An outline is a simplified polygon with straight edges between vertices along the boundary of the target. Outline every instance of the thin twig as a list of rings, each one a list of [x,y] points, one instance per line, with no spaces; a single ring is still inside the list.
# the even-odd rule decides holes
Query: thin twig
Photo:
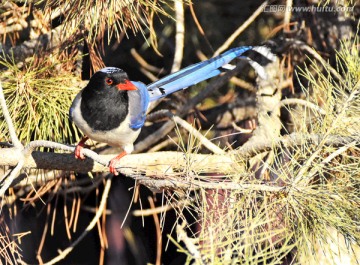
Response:
[[[318,155],[320,153],[321,149],[318,150],[313,154],[311,156],[306,162],[301,169],[292,183],[292,186],[297,188],[300,186],[304,187],[307,183],[303,182],[308,182],[324,165],[328,163],[336,157],[342,153],[355,146],[356,145],[356,141],[352,141],[354,142],[349,143],[346,145],[341,147],[327,157],[322,161],[320,163],[316,163],[316,166],[312,167],[310,171],[311,172],[306,173],[310,167],[313,161]],[[301,185],[300,184],[300,183],[305,183]]]
[[[231,83],[235,84],[235,85],[247,90],[251,92],[256,92],[256,89],[254,85],[244,80],[237,77],[232,77],[230,80]]]
[[[183,2],[181,1],[174,1],[175,16],[176,24],[175,45],[175,51],[173,64],[171,69],[171,73],[173,73],[179,70],[180,70],[183,57],[184,41],[185,28],[184,23],[184,11]]]
[[[48,230],[49,224],[49,220],[51,209],[51,204],[50,202],[47,206],[47,212],[46,219],[43,231],[40,242],[39,246],[37,250],[36,257],[39,261],[40,264],[44,263],[43,262],[41,257],[41,253],[43,249],[47,232]]]
[[[323,144],[331,146],[342,146],[354,141],[360,142],[360,137],[355,135],[353,136],[344,137],[335,135],[329,135],[325,136],[320,134],[310,134],[296,133],[292,133],[292,134],[284,136],[279,137],[275,139],[260,141],[251,146],[244,148],[242,147],[233,153],[238,155],[244,159],[250,158],[260,153],[265,152],[272,150],[276,146],[290,147],[294,147],[306,144],[315,146],[321,144],[323,141]]]
[[[248,134],[253,132],[254,130],[253,128],[249,129],[246,129],[241,127],[235,124],[237,123],[233,122],[232,121],[232,125],[234,129],[241,133]]]
[[[163,179],[154,179],[142,176],[134,176],[138,181],[138,183],[146,186],[150,188],[178,190],[186,190],[209,189],[229,190],[244,191],[244,192],[249,190],[253,191],[272,192],[276,193],[285,191],[286,187],[284,186],[273,186],[266,184],[262,183],[258,184],[246,183],[239,183],[230,181],[226,181],[220,182],[218,180],[214,182],[195,180],[190,181],[179,179],[175,180]],[[227,176],[223,176],[224,178]]]
[[[166,212],[175,208],[177,209],[185,207],[185,206],[190,205],[190,201],[186,200],[188,201],[181,201],[176,204],[177,205],[169,204],[164,205],[154,208],[147,209],[135,210],[132,212],[133,216],[149,216],[155,214],[153,213],[160,214]]]
[[[6,101],[4,95],[2,85],[0,81],[0,102],[2,110],[3,115],[7,124],[11,140],[13,144],[16,148],[21,149],[23,148],[23,146],[19,140],[16,133],[10,114],[7,107]]]
[[[156,242],[157,240],[156,249],[156,260],[155,264],[158,265],[162,264],[161,263],[162,245],[162,240],[161,229],[158,215],[157,214],[154,210],[152,214],[153,217],[156,229]],[[148,199],[151,209],[155,209],[155,206],[154,201],[152,197],[148,197]]]
[[[51,260],[43,264],[46,265],[51,265],[56,263],[62,260],[72,251],[74,247],[76,247],[81,240],[94,228],[102,214],[105,209],[105,204],[106,206],[107,199],[111,186],[111,181],[112,183],[111,176],[108,180],[107,178],[105,185],[100,203],[98,210],[92,220],[84,231],[69,247],[62,251],[61,251],[59,255]]]
[[[344,84],[343,78],[341,76],[335,69],[318,54],[318,52],[309,46],[302,42],[297,40],[297,41],[294,42],[299,48],[306,51],[310,54],[325,67],[329,70],[338,81]]]
[[[83,205],[79,208],[81,208],[81,210],[91,213],[95,213],[94,214],[98,211],[98,207],[93,207],[85,205]],[[104,214],[109,215],[113,214],[112,213],[112,211],[108,209],[107,208],[104,212]]]
[[[320,165],[324,165],[324,164],[328,163],[336,157],[342,153],[348,150],[348,149],[356,146],[356,141],[354,141],[346,145],[341,147],[327,157],[322,161],[321,160]]]
[[[290,30],[289,25],[290,27],[290,23],[292,11],[291,9],[293,5],[293,0],[286,0],[285,13],[284,18],[284,22],[285,28],[286,30]]]
[[[225,151],[214,144],[203,135],[191,125],[189,123],[177,116],[173,116],[172,119],[173,119],[175,123],[179,124],[185,129],[192,135],[198,139],[202,145],[215,154],[225,154]]]
[[[177,225],[176,228],[177,237],[178,241],[183,241],[187,249],[195,260],[201,264],[204,264],[200,251],[198,250],[199,246],[198,248],[194,243],[194,241],[197,239],[189,238],[186,233],[185,230],[186,223],[185,222],[180,225]]]
[[[178,140],[178,137],[172,137],[170,138],[165,140],[154,146],[150,149],[149,148],[148,152],[156,152],[166,147],[168,147],[172,145],[175,145]]]
[[[208,38],[206,37],[205,32],[202,27],[195,13],[195,11],[193,7],[193,4],[190,0],[189,2],[189,6],[191,14],[196,25],[200,33],[204,38],[207,44],[212,51],[213,52],[214,52],[213,48]]]
[[[17,176],[19,176],[20,173],[23,167],[25,162],[25,158],[23,157],[21,157],[15,168],[10,171],[9,175],[6,175],[5,178],[4,182],[1,188],[0,189],[0,197],[3,197],[8,189],[11,185]]]
[[[160,73],[162,71],[161,69],[149,64],[136,50],[136,49],[133,48],[130,50],[131,54],[140,65],[145,69],[155,73]]]
[[[305,100],[294,98],[288,98],[281,100],[278,105],[282,106],[293,104],[297,104],[305,106],[314,110],[318,112],[322,115],[326,115],[326,111],[321,108],[320,106],[316,105],[315,104]],[[278,107],[280,106],[276,106]]]
[[[269,1],[265,1],[239,28],[225,41],[225,43],[216,50],[213,56],[217,56],[218,55],[229,48],[229,47],[234,41],[250,24],[263,12]]]
[[[148,70],[142,67],[139,68],[140,72],[142,72],[150,81],[154,82],[158,80],[158,77],[156,76]]]

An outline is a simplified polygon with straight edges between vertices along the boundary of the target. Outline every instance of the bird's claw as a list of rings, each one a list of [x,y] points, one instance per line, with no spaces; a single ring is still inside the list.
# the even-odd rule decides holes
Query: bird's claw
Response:
[[[86,146],[82,145],[80,145],[80,144],[76,146],[75,149],[75,158],[77,159],[84,160],[85,158],[84,154],[83,153],[83,148]]]
[[[88,147],[85,143],[89,138],[86,136],[84,136],[76,146],[75,149],[75,158],[78,159],[84,160],[85,158],[85,156],[84,156],[82,151],[84,147]]]
[[[113,175],[118,175],[118,173],[116,169],[116,167],[118,163],[118,159],[115,158],[111,160],[109,165],[109,169],[110,173],[115,174]]]
[[[112,159],[111,160],[109,164],[109,170],[112,174],[117,175],[119,174],[117,170],[116,169],[116,168],[118,165],[121,158],[127,154],[125,151],[119,154],[119,155]]]

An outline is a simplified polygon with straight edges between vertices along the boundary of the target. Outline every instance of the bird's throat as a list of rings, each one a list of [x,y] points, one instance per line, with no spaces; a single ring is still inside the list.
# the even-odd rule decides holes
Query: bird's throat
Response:
[[[82,96],[81,106],[80,106],[83,118],[93,130],[98,131],[106,131],[114,129],[120,126],[121,122],[123,122],[128,114],[128,110],[129,102],[127,91],[121,91],[114,89],[105,90],[95,93],[91,90],[84,89]]]

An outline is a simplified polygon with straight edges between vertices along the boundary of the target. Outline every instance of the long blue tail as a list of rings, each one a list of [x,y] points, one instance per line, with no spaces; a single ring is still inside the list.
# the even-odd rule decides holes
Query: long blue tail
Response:
[[[208,60],[191,65],[181,70],[152,83],[147,86],[150,96],[150,101],[156,100],[166,96],[167,95],[196,84],[200,82],[210,78],[218,75],[222,72],[221,69],[223,67],[235,58],[240,57],[245,52],[253,48],[254,47],[248,46],[242,46],[244,47],[233,48],[222,54]]]

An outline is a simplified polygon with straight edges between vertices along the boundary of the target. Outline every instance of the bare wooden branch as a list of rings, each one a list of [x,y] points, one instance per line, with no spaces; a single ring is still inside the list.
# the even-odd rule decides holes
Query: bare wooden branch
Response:
[[[122,158],[122,164],[118,170],[121,173],[137,180],[142,184],[150,188],[163,189],[194,189],[201,188],[242,189],[257,189],[267,191],[279,192],[284,187],[277,187],[260,184],[256,187],[252,184],[246,185],[237,183],[225,182],[221,183],[217,182],[206,182],[181,178],[181,176],[187,175],[189,171],[204,174],[221,174],[225,175],[236,174],[245,171],[238,159],[248,159],[260,153],[271,150],[276,146],[281,146],[289,148],[304,145],[317,145],[322,144],[335,147],[344,146],[351,143],[356,146],[360,145],[360,136],[343,137],[332,135],[326,137],[316,134],[312,135],[295,133],[275,139],[266,139],[253,144],[253,146],[243,147],[236,151],[229,152],[224,155],[186,154],[179,152],[162,152],[143,154],[132,154]],[[84,149],[84,155],[93,158],[80,161],[75,159],[73,154],[69,154],[45,152],[33,151],[31,155],[25,158],[23,168],[28,169],[34,168],[71,171],[80,172],[108,172],[107,162],[114,157],[111,155],[98,155],[94,152],[88,149]],[[21,157],[19,154],[21,151],[15,148],[2,148],[0,151],[0,166],[14,166],[18,164]],[[56,143],[49,142],[47,146],[55,146],[59,149],[73,152],[74,147],[64,145]],[[37,181],[37,179],[26,179],[25,185]]]
[[[151,65],[137,52],[135,48],[133,48],[130,50],[131,54],[135,59],[143,68],[147,70],[158,74],[159,73],[163,70],[155,66]],[[157,79],[153,80],[156,81]]]
[[[2,85],[0,81],[0,102],[3,114],[8,127],[9,132],[11,140],[13,144],[16,148],[23,148],[23,146],[19,140],[16,133],[12,120],[9,113],[4,95]]]
[[[284,24],[287,30],[290,30],[290,24],[292,12],[293,0],[286,0],[285,11],[284,20]]]
[[[341,76],[336,69],[335,69],[327,62],[321,57],[317,51],[306,44],[300,41],[294,41],[294,42],[297,46],[299,48],[307,52],[311,55],[313,56],[313,58],[320,62],[323,66],[325,66],[338,81],[344,84],[343,78]]]
[[[175,16],[176,24],[175,45],[175,50],[174,59],[171,70],[171,73],[173,73],[179,70],[180,70],[183,57],[184,41],[185,28],[184,23],[184,11],[183,2],[181,1],[174,1]]]
[[[314,110],[315,111],[319,112],[322,115],[326,115],[326,111],[321,108],[320,106],[316,105],[315,104],[305,100],[294,98],[288,98],[281,100],[279,103],[279,105],[283,106],[293,104],[297,104],[305,106]]]
[[[268,1],[264,1],[258,8],[242,25],[226,40],[224,44],[217,49],[214,54],[215,57],[224,51],[229,48],[229,47],[240,34],[257,18],[264,10],[268,3]]]
[[[198,139],[201,143],[203,145],[209,150],[213,152],[215,154],[225,154],[225,151],[214,144],[198,131],[192,126],[184,120],[178,117],[179,116],[174,116],[173,119],[176,123],[181,125],[184,128],[192,135]]]
[[[196,241],[198,241],[198,239],[196,239],[188,237],[187,232],[186,234],[185,228],[187,225],[185,221],[180,225],[177,225],[176,228],[177,237],[178,241],[183,241],[187,248],[187,249],[195,260],[197,261],[196,264],[205,264],[203,259],[199,250],[200,247],[195,244]]]
[[[198,154],[186,154],[179,152],[157,152],[159,153],[133,154],[123,157],[119,172],[129,176],[141,174],[148,176],[164,177],[165,173],[177,172],[181,173],[190,162],[193,170],[195,171],[218,173],[226,171],[233,171],[235,165],[230,156]],[[91,157],[91,159],[86,159],[83,161],[75,159],[73,154],[34,151],[29,157],[26,157],[24,164],[24,169],[43,169],[60,170],[80,172],[108,172],[108,162],[116,155],[98,155],[94,152],[88,149],[84,148],[83,152],[86,157]],[[0,150],[0,166],[15,166],[19,161],[19,151],[14,148],[5,148]],[[58,144],[57,149],[73,152],[74,148],[66,145]]]
[[[10,170],[9,174],[5,174],[5,176],[1,179],[4,180],[3,184],[0,189],[0,197],[2,197],[6,192],[11,185],[15,179],[15,178],[19,176],[20,172],[22,169],[24,165],[24,158],[22,155],[21,157],[14,169]]]
[[[17,150],[22,150],[23,146],[19,140],[16,133],[12,120],[9,113],[5,99],[1,82],[0,83],[0,103],[5,120],[7,124],[11,140],[13,144]],[[11,185],[15,178],[19,175],[22,168],[24,164],[24,160],[25,160],[23,153],[19,153],[19,160],[17,164],[14,169],[11,170],[1,178],[2,185],[0,189],[0,196],[3,196],[8,189]]]
[[[217,179],[213,182],[206,181],[192,180],[175,180],[161,179],[157,180],[138,176],[137,179],[139,184],[141,184],[153,190],[157,189],[158,190],[166,189],[177,190],[194,190],[202,188],[203,189],[229,190],[235,190],[240,192],[249,190],[253,191],[274,192],[280,192],[285,191],[286,187],[282,186],[273,186],[263,183],[258,184],[244,183],[238,183],[230,181],[224,181],[222,182]]]
[[[357,141],[359,146],[360,139],[359,135],[347,136],[328,135],[325,139],[324,135],[316,134],[311,134],[293,133],[288,135],[269,140],[260,141],[253,144],[253,146],[241,147],[238,151],[234,151],[238,155],[244,159],[246,159],[254,156],[257,154],[268,151],[274,148],[274,146],[281,146],[289,148],[298,146],[303,145],[312,145],[316,146],[322,143],[325,145],[337,147],[341,146]]]

